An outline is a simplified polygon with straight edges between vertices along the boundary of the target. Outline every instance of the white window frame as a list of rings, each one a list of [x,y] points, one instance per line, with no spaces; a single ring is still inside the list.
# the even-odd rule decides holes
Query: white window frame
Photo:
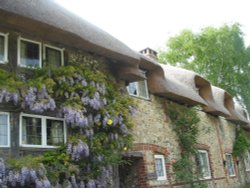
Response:
[[[20,119],[19,132],[20,132],[19,137],[20,138],[19,142],[21,147],[25,147],[40,148],[57,148],[60,146],[55,146],[47,145],[47,135],[46,133],[47,129],[46,121],[47,119],[54,120],[58,120],[63,121],[64,137],[64,143],[66,143],[67,133],[66,125],[64,119],[60,118],[51,117],[47,116],[36,115],[30,114],[21,113],[20,115]],[[42,144],[40,145],[22,144],[22,117],[40,118],[41,120],[42,126],[41,124],[42,131],[41,129],[42,140]]]
[[[61,61],[60,66],[64,66],[64,48],[59,48],[48,44],[44,44],[43,47],[43,60],[47,61],[46,60],[46,48],[49,48],[60,51],[61,55]]]
[[[161,159],[162,162],[163,176],[158,177],[158,175],[157,178],[157,180],[167,180],[167,175],[166,171],[165,160],[164,155],[154,155],[155,161],[157,159]],[[157,168],[156,163],[155,164],[155,168]],[[157,175],[157,173],[155,174]]]
[[[248,149],[245,153],[244,160],[245,165],[245,169],[246,171],[250,171],[250,152]]]
[[[10,136],[11,138],[10,133],[10,114],[7,112],[0,112],[1,115],[7,115],[7,145],[0,145],[1,148],[9,148],[10,146]]]
[[[208,155],[208,151],[206,150],[198,150],[198,153],[205,153],[208,166],[207,169],[208,167],[207,171],[208,169],[209,175],[208,176],[204,176],[204,175],[203,173],[200,179],[211,179],[211,174],[210,163]],[[199,157],[198,155],[198,160],[200,160]],[[204,170],[202,169],[201,169],[202,171]]]
[[[37,41],[32,40],[24,38],[23,38],[19,36],[18,39],[18,44],[17,42],[18,48],[17,46],[18,50],[18,56],[17,61],[18,59],[18,64],[20,67],[24,67],[29,68],[28,66],[24,65],[21,64],[21,41],[24,41],[36,44],[40,45],[39,46],[39,66],[37,67],[33,67],[36,68],[41,68],[42,66],[42,43]],[[32,66],[31,68],[33,68]]]
[[[229,176],[232,177],[236,176],[235,167],[234,168],[234,163],[233,159],[232,154],[227,153],[225,154],[226,160],[226,165],[227,171]],[[233,170],[233,174],[229,174],[229,170],[228,166],[227,162],[228,164],[227,160],[227,156],[230,156],[230,158],[232,165]]]
[[[130,84],[134,83],[136,87],[137,93],[136,95],[133,94],[129,92],[129,85],[127,86],[127,90],[130,96],[132,96],[145,99],[149,99],[149,93],[148,89],[147,80],[144,80],[140,81],[129,83]],[[139,91],[139,87],[138,85],[139,83],[137,82],[141,82],[144,81],[145,88],[146,92],[146,97],[140,95]],[[141,73],[145,75],[146,75],[146,72],[142,70],[140,70]]]
[[[4,60],[1,61],[0,59],[0,63],[7,63],[8,61],[8,37],[9,33],[1,33],[0,31],[0,36],[4,37]]]

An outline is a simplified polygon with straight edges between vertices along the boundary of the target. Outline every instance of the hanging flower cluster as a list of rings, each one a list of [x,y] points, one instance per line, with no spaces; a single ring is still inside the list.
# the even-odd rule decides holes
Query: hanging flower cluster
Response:
[[[4,161],[1,157],[0,160],[0,186],[4,188],[5,186],[6,188],[10,186],[15,187],[21,186],[22,187],[26,187],[31,185],[35,185],[36,188],[50,188],[52,187],[50,181],[47,179],[44,167],[41,165],[37,170],[31,169],[28,168],[24,166],[19,170],[14,170],[8,169],[5,165]]]
[[[10,85],[6,88],[12,88],[11,92],[6,89],[0,89],[0,103],[6,103],[11,102],[25,111],[41,114],[50,112],[65,120],[69,133],[67,142],[60,151],[54,151],[53,157],[48,154],[39,160],[47,170],[40,174],[39,168],[35,169],[28,168],[24,166],[19,170],[9,170],[12,168],[5,168],[4,162],[0,160],[0,185],[10,185],[13,187],[19,186],[28,187],[28,182],[38,187],[50,187],[54,185],[65,187],[85,187],[89,188],[102,187],[108,187],[111,183],[112,169],[111,165],[121,163],[122,152],[130,146],[132,140],[129,131],[132,125],[130,118],[136,111],[129,99],[121,95],[110,75],[106,75],[95,68],[99,66],[90,63],[86,63],[92,67],[90,69],[85,62],[75,62],[71,65],[49,70],[49,78],[46,73],[46,69],[37,70],[36,76],[25,79],[25,82],[19,81],[21,87]],[[66,169],[75,169],[71,171],[64,170]],[[92,62],[98,63],[96,60]]]

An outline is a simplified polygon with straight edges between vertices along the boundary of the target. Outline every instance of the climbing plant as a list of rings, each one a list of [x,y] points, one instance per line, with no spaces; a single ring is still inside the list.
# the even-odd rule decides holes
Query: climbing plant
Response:
[[[247,137],[242,129],[242,127],[241,129],[240,127],[236,129],[236,134],[233,150],[233,155],[236,157],[243,157],[243,156],[247,150],[250,146],[250,144]]]
[[[119,92],[119,86],[106,67],[103,59],[85,54],[74,53],[70,55],[68,66],[54,68],[46,67],[39,69],[31,69],[28,74],[24,74],[13,75],[6,71],[0,69],[0,103],[14,106],[21,111],[28,113],[54,115],[65,120],[68,131],[68,136],[67,143],[54,150],[35,157],[27,156],[21,159],[10,159],[6,161],[0,158],[0,187],[50,187],[54,186],[61,187],[86,187],[90,188],[99,187],[108,187],[112,183],[111,179],[112,165],[123,163],[122,158],[122,152],[130,147],[132,143],[132,137],[130,134],[130,129],[133,124],[130,117],[133,113],[135,109],[131,100],[126,96]]]
[[[196,147],[198,135],[199,133],[198,124],[200,120],[196,110],[193,108],[168,102],[167,105],[167,113],[172,123],[173,129],[176,133],[181,151],[181,158],[173,164],[173,168],[176,176],[176,180],[188,183],[190,184],[187,186],[196,187],[207,187],[204,183],[199,181],[195,183],[194,181],[200,180],[197,173],[199,169],[193,159],[197,153],[197,149]]]

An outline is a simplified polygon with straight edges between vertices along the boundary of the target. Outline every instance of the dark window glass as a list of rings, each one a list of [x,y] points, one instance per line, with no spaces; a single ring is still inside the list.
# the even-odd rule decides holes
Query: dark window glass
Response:
[[[22,117],[22,144],[33,145],[41,145],[42,143],[42,133],[41,120],[40,118],[28,117]]]
[[[26,41],[21,40],[20,51],[20,63],[22,66],[35,67],[39,67],[40,59],[40,48],[39,44],[34,43]]]
[[[58,67],[62,65],[61,51],[59,50],[47,47],[45,48],[46,56],[46,64],[47,66],[51,66]]]

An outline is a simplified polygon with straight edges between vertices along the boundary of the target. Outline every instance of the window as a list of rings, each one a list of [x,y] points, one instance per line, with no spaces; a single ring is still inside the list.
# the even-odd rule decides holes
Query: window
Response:
[[[27,67],[41,67],[41,43],[25,39],[19,37],[18,42],[18,63],[20,66]]]
[[[165,160],[163,155],[155,155],[155,166],[156,170],[157,180],[165,180],[167,179],[166,172],[165,164]]]
[[[1,112],[0,115],[0,147],[9,147],[10,145],[10,130],[9,119],[9,115],[10,114]]]
[[[226,154],[226,164],[229,177],[230,176],[235,176],[235,171],[233,162],[232,155],[230,154]]]
[[[46,65],[56,67],[62,66],[64,61],[63,56],[63,49],[54,47],[53,46],[45,45],[44,45],[44,57],[46,64]]]
[[[8,54],[8,34],[6,34],[0,33],[0,63],[4,63],[8,61],[8,56],[7,58]]]
[[[250,155],[249,151],[246,151],[244,158],[245,165],[246,171],[250,171]]]
[[[147,99],[149,98],[147,84],[146,80],[141,81],[129,83],[129,85],[127,87],[128,92],[130,95],[139,97]]]
[[[198,152],[197,161],[199,170],[200,170],[202,180],[203,179],[209,179],[211,178],[211,174],[209,162],[208,153],[206,150],[198,150]]]
[[[62,119],[53,118],[49,117],[41,116],[34,115],[22,114],[20,124],[21,122],[20,129],[20,144],[21,146],[30,147],[51,147],[58,146],[66,142],[66,130],[64,122]]]

